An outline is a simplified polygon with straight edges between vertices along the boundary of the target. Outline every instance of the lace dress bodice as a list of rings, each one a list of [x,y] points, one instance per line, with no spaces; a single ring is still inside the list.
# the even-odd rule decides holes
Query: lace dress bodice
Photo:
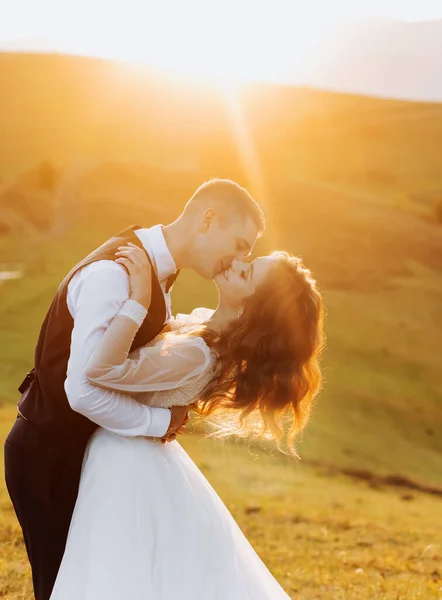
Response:
[[[205,371],[194,380],[175,389],[160,390],[153,392],[141,392],[132,394],[135,399],[139,402],[151,406],[164,408],[168,408],[172,406],[192,404],[214,376],[216,358],[213,352],[211,352],[211,357]],[[151,347],[158,343],[155,339],[144,347]],[[131,357],[138,354],[139,350],[131,353]]]
[[[138,402],[154,407],[167,408],[174,406],[192,404],[198,397],[214,376],[216,368],[216,356],[214,352],[210,352],[210,359],[203,373],[189,383],[183,385],[175,389],[160,390],[155,392],[148,392],[134,393],[133,396]],[[172,328],[176,330],[183,330],[187,327],[202,321],[204,314],[197,309],[190,315],[177,315],[172,324]],[[152,347],[159,343],[159,339],[157,337],[143,347]],[[160,443],[159,438],[151,437],[146,437],[152,443]],[[130,354],[130,358],[139,356],[141,349],[139,349]]]
[[[126,349],[130,347],[138,326],[132,318],[126,318],[124,307],[111,324],[95,350],[86,370],[86,375],[91,382],[102,387],[121,390],[129,394],[139,402],[154,407],[169,408],[175,405],[191,405],[215,375],[216,363],[216,356],[201,337],[193,334],[191,329],[199,325],[213,314],[212,310],[204,308],[195,309],[190,315],[179,314],[168,323],[172,332],[165,335],[160,335],[144,346],[129,354]],[[141,308],[132,302],[131,310]]]

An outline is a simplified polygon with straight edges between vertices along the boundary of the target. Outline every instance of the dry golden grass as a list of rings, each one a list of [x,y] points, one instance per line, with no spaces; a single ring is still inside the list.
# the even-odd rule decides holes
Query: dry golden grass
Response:
[[[341,476],[331,477],[322,470],[272,457],[257,448],[248,448],[238,444],[205,439],[193,433],[180,438],[180,442],[217,491],[258,553],[293,600],[439,600],[442,594],[442,499],[392,488],[373,489],[366,484]],[[19,529],[3,484],[0,488],[0,509],[2,516],[0,528],[0,596],[12,600],[32,600],[29,572]],[[3,409],[0,413],[1,438],[5,434],[14,417],[13,409]]]
[[[326,385],[298,450],[306,460],[345,469],[365,469],[379,475],[400,474],[425,485],[442,486],[442,381],[440,371],[440,338],[442,322],[442,235],[433,211],[441,195],[442,106],[380,100],[298,89],[252,86],[242,92],[243,129],[240,137],[217,91],[177,87],[177,83],[136,78],[121,66],[82,58],[1,55],[0,76],[8,91],[0,101],[0,233],[11,224],[14,234],[0,237],[1,268],[24,269],[25,278],[2,284],[0,303],[0,395],[2,436],[9,426],[18,383],[29,368],[39,327],[59,280],[73,264],[109,235],[136,221],[144,225],[172,220],[199,182],[212,176],[229,176],[249,186],[266,211],[269,232],[257,247],[258,253],[282,247],[302,256],[319,281],[326,302],[328,346],[323,362]],[[254,459],[243,446],[200,440],[192,433],[181,442],[219,492],[259,553],[291,596],[298,599],[405,600],[442,598],[441,564],[442,500],[409,490],[370,487],[369,483],[329,474],[329,470],[291,463],[258,451]],[[30,598],[30,581],[18,528],[4,488],[0,489],[0,594],[13,600]],[[174,310],[181,313],[200,305],[214,306],[215,294],[211,284],[185,272],[174,287]],[[65,173],[55,193],[39,184],[39,173],[26,170],[48,159]],[[31,235],[51,218],[55,207],[55,227],[50,234]]]

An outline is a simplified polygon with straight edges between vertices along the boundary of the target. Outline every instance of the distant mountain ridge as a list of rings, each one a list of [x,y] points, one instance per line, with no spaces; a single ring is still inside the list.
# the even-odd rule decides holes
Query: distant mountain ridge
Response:
[[[309,70],[306,83],[313,87],[382,97],[437,102],[442,102],[442,20],[423,21],[411,23],[387,19],[356,23],[351,27],[340,28],[328,37],[318,49]]]
[[[417,22],[405,22],[393,19],[380,19],[367,20],[341,26],[334,29],[305,61],[307,66],[304,80],[294,79],[291,83],[295,85],[306,85],[318,89],[390,98],[435,102],[442,102],[442,19]],[[51,46],[51,41],[44,38],[39,39],[21,39],[0,43],[0,54],[10,52],[31,52],[32,48],[45,53]]]

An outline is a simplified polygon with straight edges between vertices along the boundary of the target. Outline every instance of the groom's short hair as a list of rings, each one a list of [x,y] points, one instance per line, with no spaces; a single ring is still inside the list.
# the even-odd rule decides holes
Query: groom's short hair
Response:
[[[231,218],[233,212],[245,218],[250,215],[256,225],[259,233],[262,234],[265,229],[265,217],[263,212],[259,205],[247,190],[232,180],[218,179],[212,179],[202,184],[198,188],[185,206],[185,212],[200,205],[204,206],[213,203],[215,208],[219,211],[221,218],[224,220]]]

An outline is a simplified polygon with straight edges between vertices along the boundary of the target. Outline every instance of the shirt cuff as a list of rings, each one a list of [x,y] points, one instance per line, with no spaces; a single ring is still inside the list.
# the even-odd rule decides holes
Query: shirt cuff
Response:
[[[148,312],[146,308],[142,305],[133,299],[130,298],[125,301],[118,314],[120,316],[124,316],[129,318],[136,322],[139,327],[141,326]]]
[[[152,416],[150,425],[148,431],[145,435],[160,438],[164,436],[168,429],[171,421],[171,416],[172,414],[170,408],[161,408],[157,407],[151,411]]]

